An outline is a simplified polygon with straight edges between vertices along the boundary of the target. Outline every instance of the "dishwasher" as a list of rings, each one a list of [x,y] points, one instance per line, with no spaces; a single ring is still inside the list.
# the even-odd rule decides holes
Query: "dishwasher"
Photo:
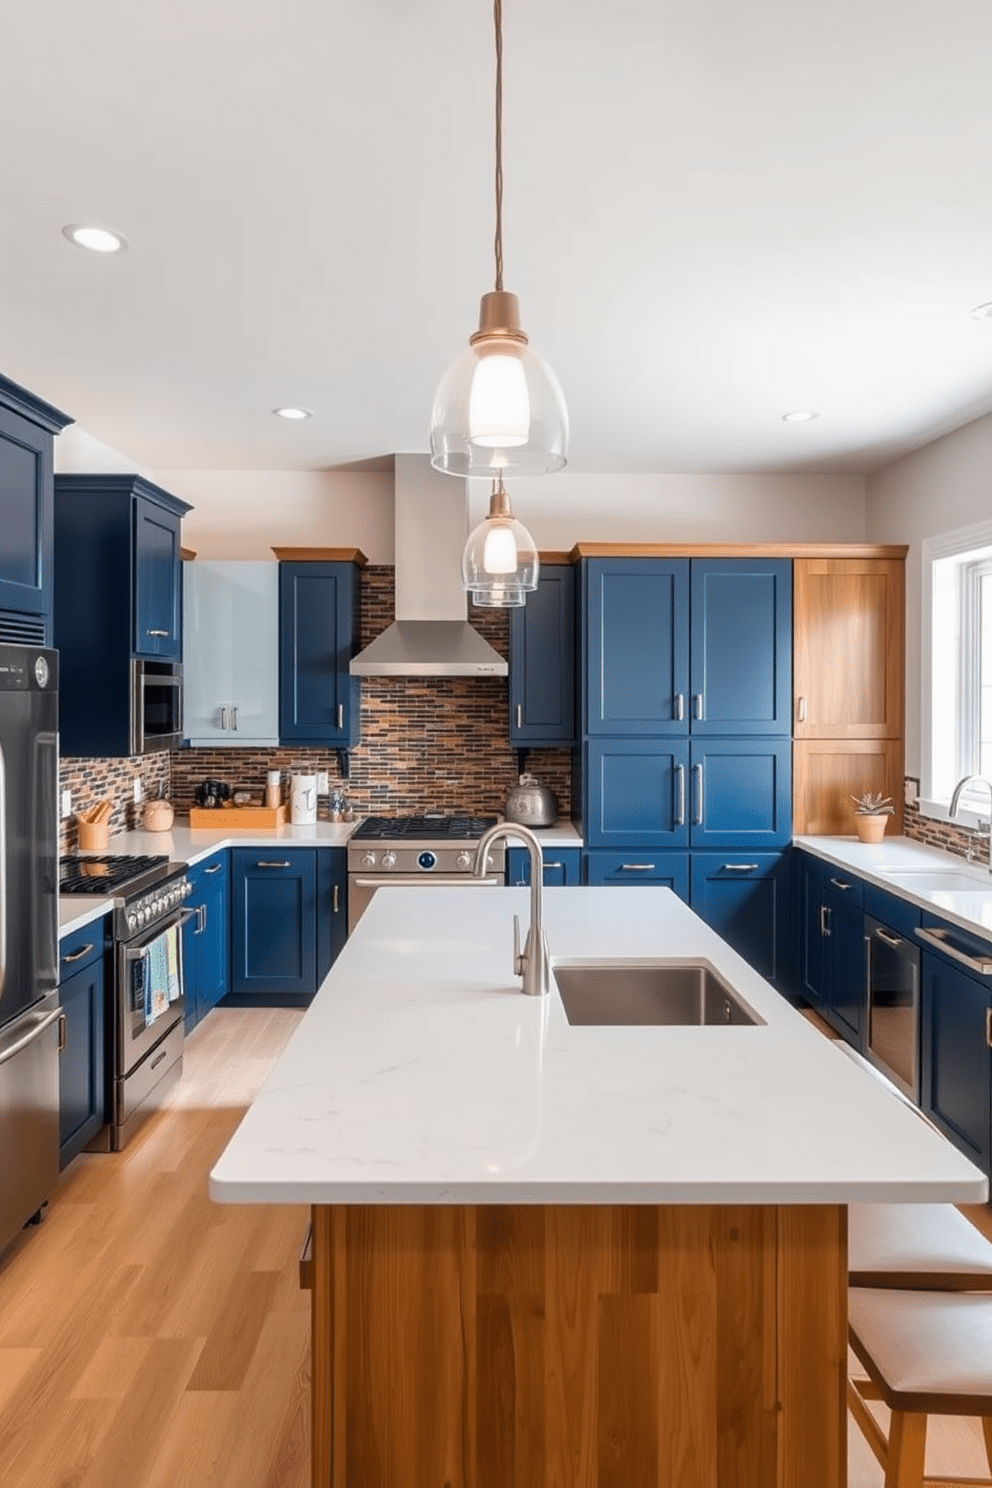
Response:
[[[875,918],[865,916],[865,933],[867,1016],[866,1054],[869,1060],[915,1103],[920,1104],[920,1007],[921,953],[915,943]]]

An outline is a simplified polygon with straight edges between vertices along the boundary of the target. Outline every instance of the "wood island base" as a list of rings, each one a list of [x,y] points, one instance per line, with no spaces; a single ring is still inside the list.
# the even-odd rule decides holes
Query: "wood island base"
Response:
[[[842,1206],[315,1206],[313,1208],[312,1365],[312,1488],[844,1488],[846,1481],[846,1208]]]

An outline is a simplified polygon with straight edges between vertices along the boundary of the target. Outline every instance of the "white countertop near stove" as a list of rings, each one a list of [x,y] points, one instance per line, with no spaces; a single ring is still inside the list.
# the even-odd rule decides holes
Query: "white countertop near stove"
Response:
[[[59,935],[60,939],[113,911],[113,899],[100,896],[77,895],[75,896],[59,896]]]
[[[957,855],[902,837],[885,838],[881,844],[864,844],[854,837],[797,836],[793,844],[839,868],[844,869],[945,919],[975,933],[992,937],[992,880],[987,863],[971,862]],[[950,872],[974,879],[974,890],[922,889],[896,882],[891,874],[924,871]]]
[[[547,998],[525,998],[511,972],[511,914],[528,923],[529,889],[468,896],[456,888],[380,889],[211,1175],[211,1194],[222,1202],[298,1203],[836,1203],[850,1201],[984,1201],[987,1179],[902,1102],[835,1048],[667,889],[580,888],[545,890],[545,920],[552,961],[576,958],[704,958],[766,1022],[754,1027],[571,1027],[555,987]]]

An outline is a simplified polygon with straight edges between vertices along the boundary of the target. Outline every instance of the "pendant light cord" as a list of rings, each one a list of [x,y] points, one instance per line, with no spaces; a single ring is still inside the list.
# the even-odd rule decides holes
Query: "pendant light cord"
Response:
[[[501,0],[494,0],[495,55],[496,59],[495,110],[495,194],[496,208],[495,231],[495,289],[500,292],[503,287],[502,213],[503,176],[502,165],[502,26],[501,19],[502,7]]]

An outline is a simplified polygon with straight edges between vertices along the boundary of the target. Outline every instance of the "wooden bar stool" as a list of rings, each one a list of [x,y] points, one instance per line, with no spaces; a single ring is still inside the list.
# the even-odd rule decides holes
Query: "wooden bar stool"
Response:
[[[992,1243],[950,1203],[891,1205],[856,1203],[848,1206],[848,1270],[850,1287],[887,1287],[940,1291],[992,1291]]]
[[[930,1414],[981,1417],[987,1456],[992,1469],[992,1296],[969,1293],[853,1288],[848,1293],[850,1345],[868,1374],[869,1381],[848,1381],[848,1407],[885,1471],[885,1488],[922,1488],[923,1483],[983,1482],[992,1484],[992,1479],[923,1478],[927,1421]],[[868,1399],[882,1400],[892,1412],[887,1438],[865,1403]]]

